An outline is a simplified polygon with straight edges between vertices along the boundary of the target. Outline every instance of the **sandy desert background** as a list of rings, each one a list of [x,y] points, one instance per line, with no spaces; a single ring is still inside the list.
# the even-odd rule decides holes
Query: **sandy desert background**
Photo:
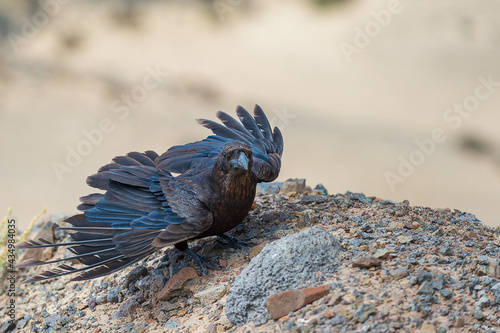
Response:
[[[12,207],[21,229],[47,204],[50,212],[75,213],[79,197],[91,192],[84,179],[117,155],[151,149],[161,153],[170,147],[204,138],[210,133],[195,123],[194,118],[213,118],[217,109],[233,114],[238,103],[250,110],[258,102],[286,138],[280,182],[291,177],[305,178],[312,187],[321,182],[332,193],[351,191],[398,201],[408,199],[412,205],[447,208],[471,212],[488,225],[500,226],[500,2],[493,0],[453,0],[391,1],[346,0],[244,1],[240,0],[184,1],[7,0],[0,3],[0,208]]]

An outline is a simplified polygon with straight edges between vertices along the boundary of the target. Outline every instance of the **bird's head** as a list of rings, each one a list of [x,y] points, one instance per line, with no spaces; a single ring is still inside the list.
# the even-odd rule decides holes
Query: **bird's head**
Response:
[[[236,173],[251,172],[252,166],[252,151],[250,147],[242,142],[234,140],[226,143],[218,159],[220,165],[225,173],[234,172]]]

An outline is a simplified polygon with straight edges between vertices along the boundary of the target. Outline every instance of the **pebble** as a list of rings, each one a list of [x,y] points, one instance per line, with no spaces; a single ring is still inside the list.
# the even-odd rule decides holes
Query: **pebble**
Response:
[[[170,319],[165,323],[164,328],[169,329],[174,329],[179,327],[179,323],[172,319]]]
[[[409,272],[408,267],[404,266],[399,268],[390,270],[389,273],[392,276],[397,280],[399,280],[407,276],[408,276]]]
[[[306,185],[306,180],[304,179],[288,179],[283,183],[282,188],[282,192],[285,193],[293,192],[302,194],[304,192]]]
[[[433,294],[434,290],[431,283],[428,281],[424,281],[419,287],[417,291],[417,294]]]
[[[218,285],[220,286],[211,287],[193,295],[193,298],[197,300],[203,305],[207,305],[212,304],[223,297],[227,292],[228,290],[226,285]]]
[[[377,267],[381,266],[381,261],[373,256],[363,256],[353,260],[353,267],[366,268]]]
[[[146,267],[144,266],[140,266],[131,270],[129,274],[126,276],[125,281],[125,286],[128,287],[130,283],[134,282],[140,278],[140,277],[145,276],[148,274],[148,271]]]
[[[188,281],[195,280],[199,280],[199,277],[194,268],[190,267],[185,267],[175,274],[170,279],[160,292],[157,294],[156,298],[159,300],[167,300],[176,296],[180,290],[182,290],[184,286]]]
[[[394,254],[395,252],[394,250],[386,248],[382,248],[384,249],[378,249],[373,256],[376,258],[385,259],[389,257],[389,255]]]
[[[267,304],[267,308],[272,318],[276,320],[284,316],[293,311],[295,311],[321,298],[329,293],[330,289],[331,288],[327,285],[320,286],[296,290],[291,290],[278,293],[269,296]]]
[[[364,323],[368,318],[369,316],[374,314],[376,313],[376,309],[373,305],[369,304],[361,304],[357,309],[354,315],[354,319],[358,322]]]

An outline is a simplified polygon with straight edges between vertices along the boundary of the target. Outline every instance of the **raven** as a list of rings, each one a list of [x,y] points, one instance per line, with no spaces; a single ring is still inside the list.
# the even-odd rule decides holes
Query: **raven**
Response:
[[[66,219],[72,227],[58,227],[71,231],[72,242],[54,244],[41,239],[19,243],[18,248],[37,248],[57,246],[67,246],[72,256],[47,262],[31,259],[21,262],[17,267],[25,267],[56,263],[75,259],[86,266],[77,268],[64,264],[27,279],[24,283],[29,283],[74,273],[79,273],[72,281],[81,281],[100,277],[122,269],[163,248],[172,245],[196,258],[206,274],[201,258],[188,248],[187,241],[212,236],[220,236],[227,239],[232,239],[224,233],[234,228],[244,220],[254,201],[257,183],[274,181],[279,174],[283,149],[283,136],[276,126],[272,131],[268,119],[260,106],[256,105],[253,118],[241,105],[235,109],[240,121],[219,110],[216,115],[223,124],[204,119],[197,119],[198,123],[214,132],[203,140],[171,148],[161,155],[149,150],[143,153],[131,152],[124,156],[114,157],[113,162],[100,168],[97,173],[87,178],[87,185],[106,192],[91,194],[80,198],[81,203],[77,208],[83,212]]]

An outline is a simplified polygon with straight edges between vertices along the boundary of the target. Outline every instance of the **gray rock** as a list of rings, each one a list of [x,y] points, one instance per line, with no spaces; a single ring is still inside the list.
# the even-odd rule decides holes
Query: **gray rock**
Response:
[[[53,314],[51,315],[50,315],[43,320],[44,324],[50,327],[55,328],[59,326],[63,326],[68,323],[68,319],[66,316],[62,316],[58,314]]]
[[[282,189],[283,185],[283,183],[281,182],[274,182],[272,183],[260,183],[258,184],[256,189],[257,193],[267,193],[276,194]]]
[[[325,188],[323,184],[319,183],[321,184],[319,184],[313,189],[318,191],[323,195],[328,196],[328,192],[326,188]]]
[[[140,278],[140,277],[145,276],[148,274],[148,271],[146,267],[144,266],[139,266],[135,268],[134,268],[127,276],[125,280],[125,286],[128,287],[130,283],[134,282]]]
[[[360,305],[354,315],[354,319],[358,322],[364,323],[368,318],[369,316],[374,314],[376,313],[376,309],[373,305],[369,304],[362,304],[361,307]]]
[[[120,296],[121,287],[117,286],[108,292],[107,297],[107,301],[111,303],[115,303],[119,302]]]
[[[282,191],[286,194],[290,192],[296,192],[297,194],[301,194],[304,192],[306,185],[306,180],[304,179],[287,179],[283,184]]]
[[[121,318],[125,318],[132,315],[132,317],[140,306],[140,304],[145,300],[139,295],[135,295],[120,305],[118,312],[116,315],[117,319]]]
[[[288,236],[269,244],[256,256],[252,259],[250,263],[235,280],[227,297],[225,310],[228,318],[234,325],[241,325],[254,320],[256,325],[261,325],[271,318],[266,308],[267,298],[271,295],[282,291],[301,288],[313,285],[320,285],[330,275],[336,271],[337,257],[342,248],[336,238],[318,226],[315,226],[297,234]],[[315,275],[320,270],[322,274]]]
[[[428,281],[424,281],[417,290],[417,294],[431,294],[435,291],[434,290],[432,286]]]
[[[487,296],[482,296],[475,304],[478,309],[482,309],[486,307],[490,304],[490,302]]]
[[[399,280],[409,275],[409,271],[407,266],[404,266],[397,269],[390,270],[389,273],[392,276],[397,280]]]
[[[472,313],[474,318],[478,320],[483,320],[484,318],[484,314],[481,310],[476,308],[477,309],[474,309]]]
[[[179,327],[179,324],[175,321],[172,319],[170,319],[165,323],[164,328],[171,329],[173,329]]]

